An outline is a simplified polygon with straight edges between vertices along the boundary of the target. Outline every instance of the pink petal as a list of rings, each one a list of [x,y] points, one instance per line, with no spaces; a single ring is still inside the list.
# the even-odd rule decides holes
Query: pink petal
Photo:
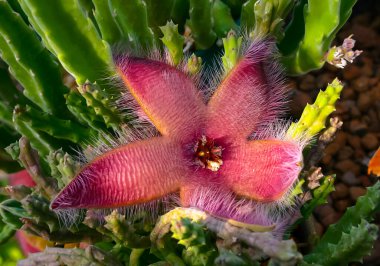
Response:
[[[283,194],[289,190],[297,178],[299,173],[302,168],[302,148],[297,143],[293,142],[278,140],[256,140],[245,143],[233,148],[230,154],[225,157],[224,163],[220,170],[225,182],[236,194],[259,201],[273,201],[280,198]]]
[[[17,172],[9,175],[9,181],[11,186],[24,185],[30,187],[34,187],[35,185],[35,183],[28,172],[26,170],[22,170],[22,171]]]
[[[130,92],[146,114],[162,135],[169,135],[172,137],[180,137],[183,139],[192,135],[195,131],[203,122],[206,107],[199,92],[190,78],[183,73],[171,66],[161,62],[133,57],[126,57],[122,58],[118,57],[115,61],[118,70]]]
[[[165,137],[158,137],[136,142],[112,150],[97,158],[82,169],[82,170],[72,182],[62,190],[52,203],[51,207],[54,209],[71,208],[103,208],[124,206],[147,202],[164,196],[179,189],[180,180],[186,175],[182,153],[178,146],[172,143]]]
[[[16,234],[16,238],[23,253],[26,256],[31,253],[35,253],[40,252],[44,249],[40,246],[47,243],[45,241],[41,238],[36,236],[30,235],[21,230],[17,230]]]
[[[231,136],[237,140],[244,140],[261,125],[272,121],[282,109],[284,98],[280,72],[275,62],[274,55],[274,44],[269,42],[254,42],[248,49],[245,55],[222,82],[208,103],[209,113],[208,134],[216,138],[222,138],[227,136]]]

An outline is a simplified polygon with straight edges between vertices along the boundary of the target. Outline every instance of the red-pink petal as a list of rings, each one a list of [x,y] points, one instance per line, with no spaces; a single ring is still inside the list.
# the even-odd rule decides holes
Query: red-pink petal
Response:
[[[25,170],[23,170],[18,172],[10,174],[9,177],[9,182],[11,186],[24,185],[30,187],[34,187],[35,185],[35,183],[28,172]]]
[[[273,43],[263,41],[252,43],[245,55],[222,82],[208,103],[209,112],[208,129],[208,134],[216,138],[222,138],[228,136],[232,136],[235,141],[244,140],[261,125],[273,121],[281,110],[284,101],[282,84],[279,69],[275,64]]]
[[[130,92],[148,117],[160,132],[164,135],[169,135],[174,138],[179,137],[183,140],[194,133],[203,123],[206,107],[199,92],[193,83],[193,81],[182,72],[167,64],[157,61],[132,57],[118,57],[115,61],[118,70]]]
[[[226,184],[237,194],[243,196],[260,201],[272,201],[280,198],[283,194],[289,190],[297,178],[299,173],[302,168],[302,148],[297,143],[293,142],[278,140],[256,140],[245,143],[233,148],[230,154],[225,158],[224,163],[220,170]]]
[[[124,206],[147,202],[164,196],[179,189],[179,184],[181,180],[187,173],[185,170],[183,156],[179,146],[171,142],[165,137],[158,137],[132,143],[110,151],[97,158],[85,167],[69,185],[65,187],[55,199],[51,206],[54,209],[71,208],[103,208]]]
[[[17,230],[16,234],[16,238],[18,242],[20,247],[24,254],[26,256],[31,253],[35,253],[40,252],[43,250],[46,245],[46,241],[39,237],[27,234],[27,233],[21,230]]]

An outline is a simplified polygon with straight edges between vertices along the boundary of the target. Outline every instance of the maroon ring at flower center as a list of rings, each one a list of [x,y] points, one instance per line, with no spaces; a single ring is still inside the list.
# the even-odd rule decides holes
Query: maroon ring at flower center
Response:
[[[195,161],[196,165],[198,165],[204,168],[206,168],[212,171],[217,171],[223,163],[222,158],[222,153],[223,149],[222,147],[215,144],[213,139],[210,138],[204,135],[202,135],[202,137],[198,140],[194,146],[193,151],[194,151]]]

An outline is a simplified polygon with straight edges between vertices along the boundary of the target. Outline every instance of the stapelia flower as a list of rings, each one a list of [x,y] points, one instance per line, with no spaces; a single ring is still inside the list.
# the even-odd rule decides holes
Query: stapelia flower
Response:
[[[115,57],[115,65],[125,85],[125,90],[132,95],[144,113],[159,132],[160,136],[133,142],[113,149],[97,157],[86,165],[69,185],[64,188],[52,203],[52,209],[77,208],[111,208],[145,203],[162,198],[169,194],[178,193],[181,205],[187,207],[195,207],[217,216],[242,222],[267,225],[274,221],[260,215],[265,208],[260,208],[283,200],[296,180],[302,166],[302,144],[299,140],[290,139],[276,130],[265,129],[276,123],[279,114],[283,111],[284,95],[280,74],[273,55],[273,44],[265,41],[250,44],[238,63],[221,82],[207,103],[192,78],[183,71],[163,62],[126,55]]]

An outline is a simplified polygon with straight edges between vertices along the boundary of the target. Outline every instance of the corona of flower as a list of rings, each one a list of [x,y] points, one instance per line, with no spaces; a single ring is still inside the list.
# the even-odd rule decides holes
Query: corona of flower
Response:
[[[132,95],[144,114],[159,132],[160,136],[133,142],[115,148],[97,157],[85,166],[70,184],[64,188],[52,203],[52,209],[77,208],[109,208],[134,205],[148,202],[162,198],[170,194],[178,194],[181,206],[198,208],[217,216],[249,223],[269,223],[252,214],[259,203],[272,203],[278,201],[291,189],[302,167],[302,143],[278,133],[278,130],[270,130],[283,110],[284,97],[283,86],[273,54],[273,43],[259,41],[248,45],[236,66],[224,77],[209,100],[205,100],[201,90],[189,75],[180,69],[160,61],[124,55],[116,57],[115,65],[125,85],[125,90]]]

